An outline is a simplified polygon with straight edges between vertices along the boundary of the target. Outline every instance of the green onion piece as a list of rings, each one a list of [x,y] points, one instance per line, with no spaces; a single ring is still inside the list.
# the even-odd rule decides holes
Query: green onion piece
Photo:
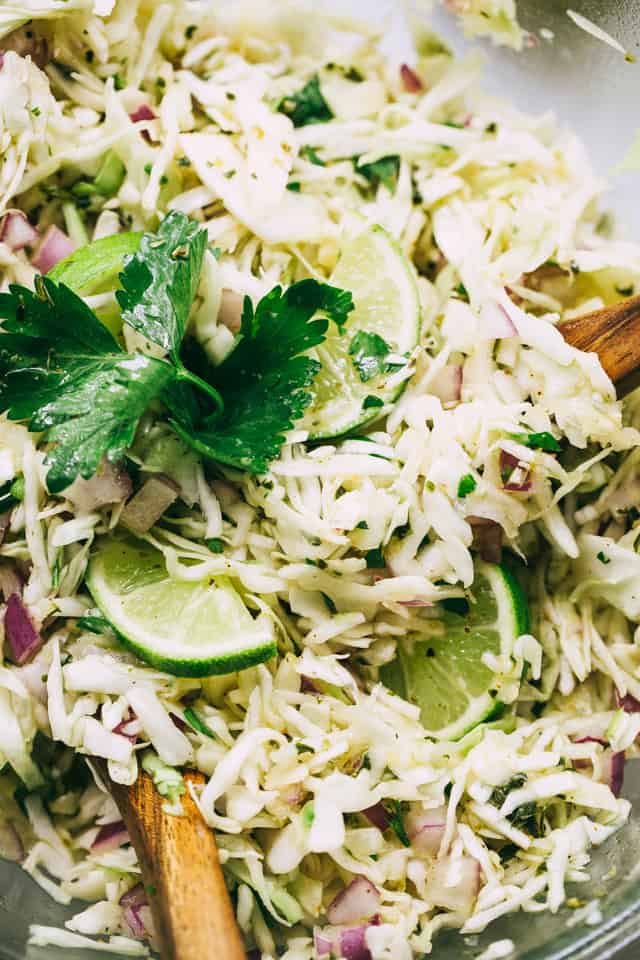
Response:
[[[187,708],[184,713],[184,719],[195,731],[210,738],[215,739],[215,734],[203,719],[191,708]]]
[[[66,230],[69,237],[78,248],[86,246],[89,242],[88,234],[83,221],[75,204],[71,203],[65,203],[62,207],[62,212],[64,217]]]

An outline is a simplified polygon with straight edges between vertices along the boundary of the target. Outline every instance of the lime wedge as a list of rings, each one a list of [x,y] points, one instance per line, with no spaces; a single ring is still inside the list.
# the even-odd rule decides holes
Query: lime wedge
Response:
[[[253,619],[240,596],[226,578],[194,582],[177,580],[168,575],[163,555],[144,541],[118,537],[106,537],[99,540],[90,560],[86,582],[96,603],[125,645],[143,660],[170,674],[186,677],[207,676],[234,672],[267,660],[277,652],[272,626],[266,618]]]
[[[392,373],[382,372],[364,381],[349,352],[354,336],[359,333],[374,334],[383,339],[392,355],[408,355],[417,344],[420,330],[420,305],[417,285],[410,264],[396,243],[383,228],[376,226],[364,228],[348,239],[342,248],[339,260],[330,282],[334,285],[352,292],[355,306],[342,333],[332,324],[323,344],[314,353],[322,366],[313,386],[314,398],[300,426],[309,431],[310,439],[321,439],[339,436],[378,417],[382,408],[396,400],[402,390],[402,384],[389,386],[387,382]]]
[[[511,655],[515,640],[530,629],[526,598],[517,582],[506,566],[483,563],[478,563],[467,612],[456,613],[449,609],[443,614],[443,634],[430,640],[399,645],[396,660],[381,670],[381,679],[391,690],[420,707],[422,720],[428,736],[443,740],[457,740],[479,723],[493,718],[501,710],[500,693],[502,678],[491,671],[482,660],[483,653]]]

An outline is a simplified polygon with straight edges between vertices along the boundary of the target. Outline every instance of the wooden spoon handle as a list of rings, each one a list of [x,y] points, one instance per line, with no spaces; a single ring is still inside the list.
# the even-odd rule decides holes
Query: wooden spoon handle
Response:
[[[640,366],[640,295],[631,297],[616,304],[570,320],[560,325],[559,329],[568,343],[580,350],[597,353],[604,369],[614,382],[620,381]]]
[[[127,787],[113,783],[110,787],[138,855],[161,948],[162,960],[204,960],[210,956],[220,960],[245,960],[245,954],[220,865],[214,834],[205,823],[189,792],[181,798],[185,816],[177,817],[164,813],[161,799],[148,775],[142,772],[133,786]],[[203,783],[201,774],[186,772],[185,782]]]

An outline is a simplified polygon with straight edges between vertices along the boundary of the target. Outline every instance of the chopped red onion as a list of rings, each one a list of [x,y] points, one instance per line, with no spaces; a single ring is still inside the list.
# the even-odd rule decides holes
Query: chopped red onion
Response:
[[[320,692],[318,688],[311,679],[305,676],[302,676],[301,681],[301,692],[306,693],[310,693],[317,694]]]
[[[25,606],[19,594],[13,593],[8,597],[4,619],[4,630],[11,660],[19,666],[23,664],[34,655],[43,646],[43,640],[35,627]]]
[[[465,916],[470,914],[480,887],[480,865],[478,861],[471,857],[465,855],[454,860],[450,856],[435,862],[427,886],[427,897],[434,905],[445,908]]]
[[[23,582],[17,569],[13,564],[3,562],[0,566],[0,594],[6,602],[12,594],[21,595],[23,590]]]
[[[601,755],[601,781],[607,784],[611,790],[615,797],[619,797],[622,790],[624,779],[625,753],[621,750],[616,752],[609,748],[606,748]]]
[[[420,78],[414,70],[406,64],[404,62],[400,68],[401,81],[406,92],[413,93],[419,93],[423,88],[423,84]]]
[[[145,909],[145,905],[126,906],[123,913],[123,918],[134,938],[145,938],[147,935],[147,930],[141,913]]]
[[[55,225],[51,225],[47,230],[32,260],[32,265],[43,274],[48,273],[56,264],[70,255],[75,249],[75,244],[66,234]]]
[[[127,504],[121,515],[121,523],[135,534],[140,535],[145,534],[160,518],[169,506],[174,503],[178,496],[179,490],[175,483],[163,475],[159,474],[150,477]]]
[[[517,335],[517,330],[506,308],[500,304],[496,302],[489,301],[484,304],[480,313],[480,325],[483,332],[486,336],[492,339],[503,339],[512,337]]]
[[[220,306],[218,314],[218,322],[227,327],[231,333],[236,334],[240,331],[244,299],[242,295],[230,289],[223,289],[222,293]]]
[[[364,876],[358,875],[337,895],[327,909],[327,918],[331,924],[343,924],[369,919],[377,912],[380,901],[380,894],[376,887]]]
[[[510,492],[527,492],[531,490],[532,486],[531,472],[527,467],[522,465],[518,458],[507,451],[500,450],[500,472],[503,479],[503,489]]]
[[[137,742],[139,736],[143,730],[142,725],[138,719],[134,716],[133,718],[124,720],[114,727],[112,732],[127,738],[133,743]]]
[[[640,702],[633,695],[628,694],[621,696],[616,692],[616,701],[618,708],[622,709],[627,713],[640,713]]]
[[[330,955],[332,951],[332,941],[323,936],[321,932],[314,928],[314,947],[317,958],[325,957]]]
[[[382,803],[380,802],[372,806],[363,810],[362,813],[369,821],[373,825],[383,832],[389,827],[390,820],[388,812]]]
[[[502,556],[502,545],[503,531],[501,526],[495,521],[491,519],[477,516],[467,516],[467,520],[472,528],[473,536],[473,545],[484,561],[492,563],[500,563]]]
[[[169,715],[171,720],[177,728],[183,732],[190,729],[189,725],[183,720],[183,718],[176,714],[171,712]]]
[[[156,119],[156,115],[152,108],[147,104],[143,103],[134,111],[129,114],[130,118],[134,123],[137,122]]]
[[[39,241],[39,236],[38,232],[29,222],[25,214],[20,211],[10,211],[5,216],[0,227],[0,240],[10,248],[14,252],[20,250],[29,245],[33,246]]]
[[[595,742],[603,746],[607,746],[607,741],[601,737],[596,735],[587,735],[575,739],[574,742],[577,743]]]
[[[88,513],[110,504],[118,503],[128,498],[132,491],[132,483],[129,474],[119,465],[115,465],[106,459],[101,462],[96,473],[88,479],[79,477],[65,490],[64,495],[80,513]]]
[[[447,365],[440,370],[432,380],[429,386],[429,393],[434,396],[438,397],[443,403],[459,401],[461,396],[462,380],[462,367],[459,365]]]
[[[0,825],[0,858],[14,862],[21,862],[24,858],[24,848],[20,837],[13,824],[6,822]]]
[[[97,835],[91,846],[92,853],[102,853],[117,849],[130,841],[129,835],[123,821],[115,821],[115,822],[101,826]]]
[[[122,907],[137,906],[149,904],[146,892],[142,883],[138,883],[123,894],[120,899],[119,902]]]
[[[442,806],[428,811],[411,811],[406,818],[407,833],[411,841],[411,847],[414,852],[432,857],[436,857],[440,848],[446,826],[446,807]]]
[[[366,943],[366,926],[357,926],[359,927],[348,928],[342,931],[340,935],[340,951],[345,960],[371,960],[371,955]]]

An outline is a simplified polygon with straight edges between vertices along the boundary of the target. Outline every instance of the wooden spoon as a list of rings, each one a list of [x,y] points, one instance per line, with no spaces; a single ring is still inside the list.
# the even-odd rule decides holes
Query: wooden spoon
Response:
[[[245,953],[221,869],[214,834],[204,821],[188,790],[182,798],[184,816],[178,817],[163,812],[163,801],[149,776],[142,771],[131,788],[111,782],[108,787],[119,809],[138,856],[160,945],[162,960],[205,960],[210,957],[216,960],[245,960]],[[204,784],[204,778],[201,774],[189,771],[183,775],[187,783]]]
[[[580,350],[597,353],[605,371],[614,382],[619,382],[640,368],[640,295],[567,321],[558,328],[567,342]]]

